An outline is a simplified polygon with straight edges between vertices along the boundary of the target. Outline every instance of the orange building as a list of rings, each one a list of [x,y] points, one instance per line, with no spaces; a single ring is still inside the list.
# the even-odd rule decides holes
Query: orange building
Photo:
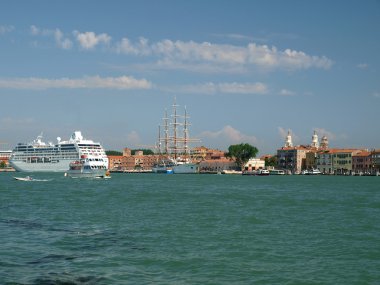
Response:
[[[109,169],[112,171],[119,171],[142,170],[151,170],[153,166],[158,160],[162,159],[162,155],[143,155],[143,151],[137,151],[133,156],[131,153],[131,149],[125,148],[122,156],[108,156],[109,162]]]

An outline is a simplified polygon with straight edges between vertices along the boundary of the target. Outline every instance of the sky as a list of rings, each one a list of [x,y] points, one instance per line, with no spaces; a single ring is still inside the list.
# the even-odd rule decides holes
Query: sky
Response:
[[[231,144],[248,143],[258,147],[259,155],[275,153],[284,143],[286,133],[290,130],[294,144],[309,144],[314,130],[320,137],[327,135],[331,147],[380,149],[380,0],[327,1],[281,0],[238,0],[234,1],[212,0],[178,0],[38,1],[3,0],[0,4],[0,149],[12,149],[18,142],[29,142],[42,132],[46,141],[56,142],[56,138],[68,139],[73,131],[80,130],[86,138],[100,142],[108,150],[121,150],[125,147],[136,148],[148,148],[155,145],[165,109],[170,112],[175,98],[180,113],[186,108],[190,118],[190,136],[201,140],[193,146],[204,146],[226,150]]]

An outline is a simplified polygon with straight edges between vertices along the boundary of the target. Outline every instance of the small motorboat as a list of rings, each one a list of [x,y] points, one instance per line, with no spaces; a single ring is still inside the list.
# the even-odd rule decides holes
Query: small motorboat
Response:
[[[43,182],[50,181],[53,179],[37,179],[30,176],[25,176],[27,177],[14,177],[15,180],[22,181],[34,181]]]
[[[34,181],[34,179],[32,177],[28,176],[24,177],[15,177],[13,178],[19,181]]]

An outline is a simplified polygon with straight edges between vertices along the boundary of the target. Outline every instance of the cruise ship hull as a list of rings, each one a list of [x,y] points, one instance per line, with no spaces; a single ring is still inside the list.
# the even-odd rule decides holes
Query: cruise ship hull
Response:
[[[17,171],[22,172],[63,172],[68,171],[71,160],[60,160],[59,162],[51,163],[53,162],[45,163],[29,163],[22,161],[10,161],[10,165]]]

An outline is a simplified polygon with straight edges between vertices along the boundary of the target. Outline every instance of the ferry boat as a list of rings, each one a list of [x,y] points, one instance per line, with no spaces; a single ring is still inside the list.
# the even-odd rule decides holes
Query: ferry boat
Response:
[[[94,158],[89,158],[85,155],[82,155],[80,160],[72,161],[69,165],[69,170],[64,175],[74,178],[106,178],[110,177],[106,166],[103,162],[98,159]]]
[[[259,169],[258,171],[257,169],[257,174],[255,175],[262,176],[269,176],[270,174],[269,170],[265,169]]]
[[[285,175],[285,171],[283,170],[275,169],[271,169],[270,171],[269,169],[270,175]]]
[[[82,155],[86,155],[88,159],[92,159],[101,164],[108,169],[108,159],[104,149],[100,143],[85,139],[80,131],[75,131],[67,141],[61,141],[60,137],[57,138],[57,144],[42,142],[42,135],[40,135],[30,143],[19,143],[13,150],[9,160],[10,165],[17,171],[26,172],[65,172],[69,170],[69,166],[72,161],[79,160]]]

